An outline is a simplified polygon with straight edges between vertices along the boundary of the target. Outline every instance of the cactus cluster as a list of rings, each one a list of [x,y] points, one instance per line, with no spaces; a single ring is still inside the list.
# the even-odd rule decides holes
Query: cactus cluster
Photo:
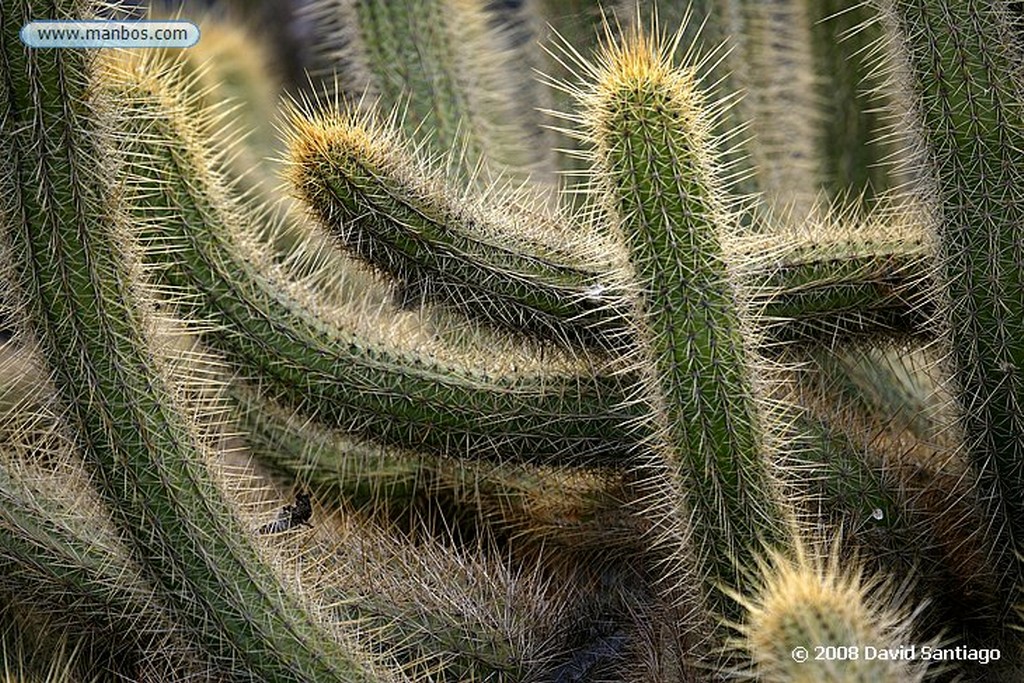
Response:
[[[1024,45],[1016,3],[1000,0],[581,1],[325,0],[288,4],[289,27],[230,24],[248,12],[189,16],[203,25],[201,50],[28,49],[17,36],[29,20],[164,17],[168,8],[92,0],[12,0],[0,6],[0,651],[6,680],[271,681],[1015,681],[1024,673],[1024,223]],[[306,31],[305,82],[278,81],[273,42],[254,36]]]

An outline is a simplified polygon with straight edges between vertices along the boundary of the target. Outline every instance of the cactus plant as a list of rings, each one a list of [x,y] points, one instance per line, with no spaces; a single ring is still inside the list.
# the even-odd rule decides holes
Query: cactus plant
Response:
[[[801,550],[794,561],[776,556],[762,563],[762,583],[754,597],[740,597],[747,605],[750,616],[748,623],[741,628],[744,638],[736,644],[750,651],[754,672],[760,680],[780,683],[822,681],[846,681],[851,683],[883,680],[922,681],[926,668],[919,661],[899,656],[906,640],[912,637],[909,628],[912,617],[901,603],[898,587],[867,583],[860,577],[841,570],[835,553],[826,564],[810,558]],[[843,653],[820,655],[816,643],[844,643],[830,647]],[[897,653],[891,658],[873,656],[870,648]],[[914,644],[915,648],[936,647],[936,642]]]
[[[243,29],[222,46],[243,69],[195,66],[201,52],[29,49],[17,37],[26,21],[136,15],[139,3],[21,0],[0,5],[0,621],[5,671],[82,680],[704,681],[756,676],[764,680],[1016,680],[1024,666],[1021,536],[1024,325],[1019,201],[1024,56],[1013,4],[1002,0],[699,2],[484,2],[480,0],[319,0],[287,15],[316,45],[283,61],[308,60],[309,83],[284,83],[285,99]],[[913,660],[860,656],[913,647]],[[562,160],[547,148],[556,135],[568,136]],[[239,151],[238,126],[260,130]],[[887,132],[873,107],[891,107]],[[520,63],[549,70],[533,80]],[[555,164],[569,178],[556,193]],[[281,135],[267,136],[272,108]]]

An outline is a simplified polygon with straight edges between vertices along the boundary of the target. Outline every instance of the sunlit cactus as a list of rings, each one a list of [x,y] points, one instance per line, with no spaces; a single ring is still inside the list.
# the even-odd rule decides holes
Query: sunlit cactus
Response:
[[[739,596],[749,614],[747,623],[739,628],[743,636],[735,645],[748,652],[752,661],[750,674],[763,681],[775,683],[796,683],[826,681],[853,683],[884,680],[910,683],[924,679],[928,665],[907,654],[907,641],[913,640],[911,611],[902,603],[898,586],[879,584],[877,578],[868,580],[840,567],[838,558],[833,554],[826,562],[811,559],[802,550],[795,560],[774,556],[760,566],[759,587],[748,596]],[[920,640],[912,644],[915,649],[936,648],[937,641]]]
[[[107,0],[13,0],[0,6],[0,657],[6,681],[629,681],[1017,681],[1024,673],[1024,295],[1020,188],[1024,186],[1024,56],[1019,5],[1005,0],[655,1],[289,0],[270,11]],[[204,28],[198,47],[184,50],[27,48],[18,33],[31,20],[143,17],[191,20]]]

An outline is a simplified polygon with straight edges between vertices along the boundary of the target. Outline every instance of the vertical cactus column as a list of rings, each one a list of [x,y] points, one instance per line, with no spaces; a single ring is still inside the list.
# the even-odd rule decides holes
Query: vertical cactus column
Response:
[[[734,43],[734,52],[730,54],[731,84],[745,93],[737,107],[750,124],[751,140],[745,147],[749,152],[756,180],[767,204],[781,215],[791,215],[793,224],[798,224],[812,214],[821,182],[821,152],[819,145],[823,127],[823,117],[816,102],[815,79],[811,49],[811,19],[806,3],[801,0],[728,0],[721,12],[742,25],[742,39]]]
[[[626,244],[640,289],[638,337],[644,341],[655,414],[654,449],[668,461],[669,476],[692,509],[693,534],[701,541],[702,570],[713,583],[737,586],[741,567],[751,567],[762,544],[787,546],[790,532],[763,447],[749,351],[734,290],[722,252],[720,234],[732,220],[715,171],[716,142],[712,135],[713,113],[696,84],[694,70],[670,65],[671,44],[660,45],[635,27],[627,32],[620,46],[608,46],[595,65],[583,65],[595,83],[580,94],[584,108],[582,122],[594,150],[596,180]],[[716,610],[733,612],[716,598]]]
[[[730,54],[741,52],[745,43],[743,37],[733,32],[730,27],[737,22],[739,12],[736,3],[719,0],[690,0],[686,2],[663,2],[659,0],[619,0],[617,17],[624,21],[636,21],[640,27],[652,25],[653,21],[671,31],[678,29],[683,33],[676,48],[676,57],[684,59],[686,54],[698,53],[704,56],[695,66],[700,81],[706,85],[707,96],[715,99],[736,98],[739,91],[736,82],[737,76],[743,73],[744,64],[729,59]],[[737,194],[753,194],[757,188],[757,179],[750,150],[737,143],[735,133],[749,128],[749,113],[737,101],[716,121],[715,131],[719,144],[720,163],[735,169],[727,181],[728,191]],[[748,224],[751,216],[743,219]]]
[[[1009,3],[995,1],[887,0],[882,3],[904,62],[906,85],[915,99],[914,123],[923,143],[921,190],[929,201],[938,243],[940,273],[953,368],[969,456],[998,502],[992,512],[1005,519],[993,523],[994,528],[1004,524],[1011,540],[1007,553],[1024,552],[1024,219],[1024,163],[1020,154],[1024,146],[1024,55]]]
[[[350,82],[340,84],[353,99],[366,95],[378,98],[377,106],[386,111],[402,111],[406,135],[446,158],[450,174],[462,180],[488,181],[496,172],[519,183],[530,177],[552,183],[549,153],[535,145],[524,144],[539,137],[540,129],[533,111],[523,111],[520,88],[529,86],[510,65],[515,56],[507,36],[490,24],[484,1],[476,0],[317,0],[312,6],[320,27],[318,76],[327,76],[339,63],[346,66],[345,75]]]
[[[818,74],[816,86],[821,103],[823,180],[831,197],[836,200],[847,196],[869,200],[888,190],[897,180],[893,170],[895,144],[883,135],[886,122],[882,112],[890,103],[892,93],[883,87],[882,75],[888,66],[885,52],[875,49],[883,31],[876,7],[858,0],[804,0],[811,20],[813,62]]]
[[[138,246],[112,182],[117,172],[108,144],[111,106],[91,79],[96,54],[64,49],[28,50],[16,38],[20,26],[31,19],[84,18],[92,15],[91,3],[20,1],[5,3],[0,18],[0,71],[5,75],[0,88],[0,191],[3,201],[0,235],[16,293],[22,328],[37,340],[63,405],[65,419],[120,527],[147,573],[184,626],[202,635],[207,656],[233,680],[317,681],[374,681],[372,667],[344,647],[283,584],[262,556],[205,462],[209,449],[183,401],[163,350],[154,340],[153,303],[142,280]]]

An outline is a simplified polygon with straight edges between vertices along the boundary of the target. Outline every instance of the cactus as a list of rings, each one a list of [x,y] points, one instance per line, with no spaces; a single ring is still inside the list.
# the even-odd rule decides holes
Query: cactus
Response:
[[[209,320],[221,330],[208,341],[242,363],[240,370],[261,380],[266,390],[274,390],[285,403],[304,406],[319,421],[372,434],[384,442],[439,452],[477,453],[477,457],[513,457],[536,461],[585,457],[595,464],[624,458],[633,439],[625,426],[630,410],[615,403],[626,391],[618,377],[606,375],[583,379],[576,373],[535,375],[513,371],[502,375],[440,362],[428,355],[383,343],[359,329],[358,323],[317,307],[298,286],[289,291],[266,254],[245,238],[244,208],[233,207],[214,175],[203,164],[203,150],[189,133],[182,109],[175,118],[144,103],[125,118],[171,128],[147,144],[145,135],[128,135],[127,141],[143,140],[144,150],[135,149],[144,171],[128,175],[128,186],[137,188],[136,218],[143,224],[158,221],[163,233],[149,233],[165,262],[161,266],[169,286],[192,293],[180,303],[193,317]],[[162,170],[163,194],[149,190],[151,165]],[[162,215],[169,209],[175,212],[170,222]],[[578,371],[580,363],[569,360],[566,365]],[[391,395],[386,386],[397,387],[398,395]],[[399,396],[417,396],[415,401],[400,400]]]
[[[910,683],[924,679],[925,669],[920,662],[906,661],[898,656],[889,659],[870,655],[868,648],[899,653],[910,636],[911,615],[901,602],[898,587],[881,585],[840,569],[837,556],[833,554],[827,563],[810,560],[802,549],[794,561],[776,556],[761,564],[761,584],[754,597],[739,598],[747,604],[750,620],[740,629],[744,637],[735,644],[750,652],[753,672],[761,680],[774,683],[796,683],[816,681],[841,681],[852,683],[886,680]],[[819,648],[843,648],[841,655],[820,654]],[[934,642],[915,643],[915,648],[936,646]]]
[[[668,475],[689,507],[690,523],[704,539],[699,568],[713,581],[735,587],[739,568],[749,564],[761,545],[787,543],[787,513],[779,498],[765,453],[749,343],[745,341],[738,296],[728,276],[720,235],[731,229],[731,215],[715,171],[715,149],[706,104],[690,70],[671,67],[668,48],[653,42],[636,28],[627,33],[620,46],[609,47],[591,68],[594,86],[580,94],[589,138],[594,148],[594,176],[617,232],[625,243],[638,284],[637,325],[652,410],[652,450],[665,459]]]
[[[622,273],[620,248],[601,232],[552,213],[517,195],[479,207],[458,198],[458,191],[401,147],[395,127],[352,110],[323,121],[314,116],[298,118],[292,153],[292,181],[320,221],[339,237],[352,254],[403,283],[406,297],[413,282],[417,299],[443,304],[492,324],[566,343],[625,351],[635,340],[630,339],[628,288]],[[852,230],[837,223],[819,230],[830,238],[733,240],[734,258],[765,265],[749,276],[758,293],[754,305],[768,321],[766,332],[775,340],[831,335],[840,339],[902,329],[908,334],[926,334],[931,305],[925,280],[930,253],[922,236],[902,235],[888,226]],[[497,236],[522,241],[518,248],[496,243]],[[775,256],[773,262],[763,258],[765,252]]]
[[[238,136],[243,143],[232,147],[234,151],[225,162],[226,172],[246,189],[277,184],[266,154],[276,143],[273,126],[280,86],[268,67],[269,57],[241,26],[207,16],[200,24],[202,40],[192,47],[184,50],[167,50],[168,60],[180,62],[199,102],[207,107],[215,106],[231,106],[233,114],[227,130],[210,130],[211,136]]]
[[[4,454],[2,471],[0,537],[3,572],[2,589],[13,612],[27,612],[18,629],[39,632],[39,645],[68,650],[68,665],[75,665],[74,651],[89,652],[82,665],[93,666],[98,659],[127,677],[139,677],[145,669],[155,676],[161,663],[169,675],[196,665],[188,661],[184,630],[179,630],[117,535],[108,511],[89,486],[83,486],[85,474],[70,442],[60,429],[60,421],[46,383],[24,350],[6,349],[0,400],[3,405]],[[32,610],[17,607],[31,604]]]
[[[203,38],[221,61],[197,68],[203,52],[26,49],[16,34],[28,19],[136,16],[139,3],[18,0],[0,6],[0,458],[0,644],[5,673],[73,680],[705,681],[1016,680],[1024,667],[1022,579],[1022,267],[1018,201],[1022,90],[1019,20],[1006,0],[714,3],[433,0],[323,0],[275,13],[296,23],[255,32],[312,36],[312,48],[281,56],[237,30],[222,45],[210,17]],[[815,647],[895,649],[941,645],[961,651],[959,660],[814,659]],[[310,82],[278,84],[265,65],[305,60]],[[551,138],[563,135],[565,188],[555,193]],[[558,130],[540,132],[537,104]]]
[[[966,449],[992,495],[992,513],[1005,528],[1014,584],[1021,582],[1020,551],[1024,530],[1024,418],[1020,409],[1024,390],[1024,313],[1022,273],[1021,207],[1014,195],[1024,169],[1016,152],[1024,131],[1019,105],[1024,86],[1021,69],[1022,49],[1010,7],[1001,3],[964,2],[920,7],[901,2],[885,3],[885,16],[903,38],[896,46],[905,61],[904,85],[913,95],[913,109],[908,115],[923,143],[918,161],[925,179],[919,188],[929,208],[929,227],[935,231],[952,372],[956,383]]]
[[[822,183],[822,150],[818,140],[823,136],[824,114],[816,104],[816,75],[812,69],[811,8],[816,3],[799,0],[786,0],[768,3],[736,0],[730,18],[743,29],[735,33],[744,38],[737,41],[731,64],[736,88],[745,90],[746,94],[737,105],[749,121],[752,136],[756,142],[748,147],[757,183],[768,205],[797,224],[812,216],[816,208],[817,195]]]

